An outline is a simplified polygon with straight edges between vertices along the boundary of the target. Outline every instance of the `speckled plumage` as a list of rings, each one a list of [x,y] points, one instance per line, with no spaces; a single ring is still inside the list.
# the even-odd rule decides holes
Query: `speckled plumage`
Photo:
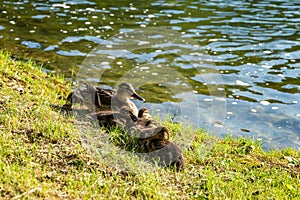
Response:
[[[144,99],[136,93],[132,85],[126,82],[122,82],[118,87],[117,91],[109,89],[104,89],[99,87],[95,87],[86,83],[79,87],[69,94],[67,98],[67,102],[64,106],[71,108],[73,104],[79,103],[80,104],[86,105],[91,112],[95,112],[107,110],[111,110],[117,113],[124,106],[128,106],[134,115],[138,116],[138,110],[136,106],[130,99],[132,97],[142,101],[144,101]]]

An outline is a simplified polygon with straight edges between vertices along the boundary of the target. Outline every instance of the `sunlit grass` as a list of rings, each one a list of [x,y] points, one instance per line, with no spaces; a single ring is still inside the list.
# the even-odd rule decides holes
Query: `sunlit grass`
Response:
[[[290,148],[266,152],[262,151],[261,142],[247,138],[226,136],[224,139],[213,136],[200,129],[194,130],[188,126],[173,122],[170,118],[162,122],[170,131],[171,141],[180,144],[184,144],[184,153],[186,164],[186,170],[179,172],[146,164],[140,165],[141,160],[135,159],[132,154],[120,155],[120,159],[128,159],[122,164],[123,168],[118,168],[111,162],[117,155],[105,158],[97,149],[100,145],[103,149],[110,150],[125,146],[127,140],[121,133],[119,129],[113,129],[104,134],[103,129],[92,130],[76,127],[75,118],[63,115],[59,111],[54,109],[53,105],[61,106],[65,103],[64,98],[69,91],[69,86],[61,77],[43,73],[40,67],[31,62],[12,61],[7,53],[1,51],[0,58],[0,197],[6,199],[136,199],[280,199],[295,199],[300,198],[300,152]],[[182,134],[192,136],[186,141],[176,141]],[[98,140],[91,140],[98,136]],[[85,135],[86,141],[82,140]]]

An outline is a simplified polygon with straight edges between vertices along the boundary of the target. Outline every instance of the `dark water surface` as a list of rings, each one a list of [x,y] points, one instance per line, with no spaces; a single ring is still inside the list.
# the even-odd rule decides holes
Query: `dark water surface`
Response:
[[[252,136],[263,140],[266,148],[300,147],[300,0],[287,1],[273,0],[251,1],[167,1],[163,0],[153,1],[101,1],[84,1],[78,0],[66,1],[58,0],[40,1],[25,0],[23,1],[2,1],[0,8],[0,48],[10,51],[21,59],[33,58],[42,63],[47,70],[64,72],[66,77],[72,81],[83,79],[112,87],[121,80],[127,79],[139,88],[138,92],[148,100],[145,104],[139,103],[139,106],[149,107],[152,112],[162,115],[170,111],[173,118],[194,124],[216,134],[232,133],[234,135]]]

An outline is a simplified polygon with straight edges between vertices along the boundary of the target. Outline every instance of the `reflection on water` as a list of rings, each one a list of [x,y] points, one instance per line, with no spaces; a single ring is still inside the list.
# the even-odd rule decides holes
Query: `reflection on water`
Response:
[[[12,51],[16,57],[26,58],[33,57],[48,69],[64,72],[69,79],[74,81],[79,78],[72,75],[75,69],[80,72],[87,68],[100,69],[102,74],[95,77],[94,70],[86,73],[90,80],[109,86],[114,86],[125,73],[131,75],[152,74],[144,76],[145,84],[135,83],[140,86],[140,91],[147,100],[146,106],[150,107],[153,111],[163,113],[167,111],[177,115],[184,109],[186,113],[180,116],[185,117],[194,124],[217,134],[222,130],[222,134],[227,131],[235,135],[245,135],[263,139],[266,143],[266,148],[285,147],[283,146],[300,147],[300,75],[300,41],[299,37],[300,23],[300,4],[298,0],[286,1],[276,0],[250,1],[154,1],[150,2],[138,1],[131,3],[124,1],[65,1],[61,0],[39,1],[25,0],[27,1],[4,1],[0,10],[0,48]],[[133,35],[137,29],[149,30],[150,27],[161,29],[161,33],[149,34],[148,42],[137,33],[132,43],[119,37],[128,33]],[[92,56],[91,51],[99,60],[90,59],[90,66],[86,57]],[[191,99],[195,102],[189,108],[179,109],[188,104]],[[185,40],[192,41],[192,45],[185,44]],[[220,94],[226,95],[226,101],[222,99]],[[221,109],[215,105],[224,105]],[[151,82],[151,77],[157,80]]]

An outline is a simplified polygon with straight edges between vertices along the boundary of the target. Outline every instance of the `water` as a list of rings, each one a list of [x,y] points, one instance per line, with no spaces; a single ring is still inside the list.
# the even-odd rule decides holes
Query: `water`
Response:
[[[266,149],[289,147],[300,148],[300,142],[300,41],[299,37],[300,23],[300,2],[296,0],[287,2],[278,0],[248,1],[146,1],[136,1],[132,3],[125,1],[64,1],[60,0],[44,1],[3,1],[0,11],[0,48],[13,52],[14,56],[24,59],[32,57],[44,66],[46,70],[63,72],[70,81],[76,81],[80,78],[85,78],[103,85],[112,87],[123,78],[128,79],[140,88],[139,93],[147,99],[147,103],[138,105],[148,107],[155,113],[163,115],[169,111],[174,119],[181,120],[206,129],[210,132],[223,135],[229,133],[263,139]]]

